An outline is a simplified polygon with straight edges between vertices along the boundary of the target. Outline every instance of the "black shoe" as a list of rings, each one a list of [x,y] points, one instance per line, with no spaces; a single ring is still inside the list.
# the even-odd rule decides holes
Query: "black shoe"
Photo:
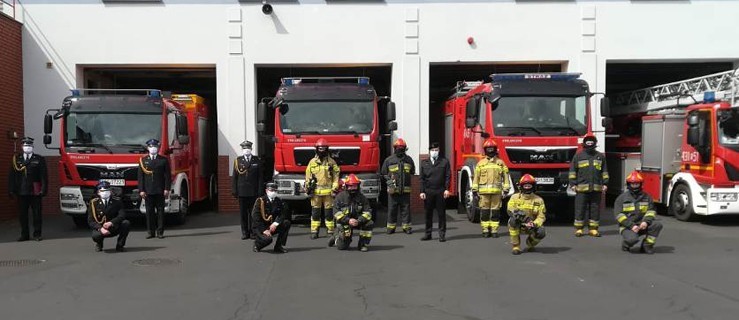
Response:
[[[41,241],[44,239],[40,236],[34,236],[34,240],[37,241]]]
[[[336,243],[336,240],[334,236],[333,236],[329,238],[328,245],[330,247],[334,247]]]
[[[115,251],[120,252],[125,252],[126,250],[124,246],[119,246],[121,245],[117,246],[116,245]]]
[[[98,244],[95,244],[95,252],[101,252],[103,250],[103,246]]]
[[[282,253],[287,253],[288,251],[287,249],[281,246],[277,246],[274,248],[274,252],[277,253],[284,254]]]
[[[155,237],[153,234],[148,234],[146,237],[146,239],[151,239]]]
[[[30,238],[26,236],[22,236],[17,239],[18,242],[22,242],[30,240]]]
[[[412,229],[408,228],[409,229],[404,229],[403,232],[407,234],[412,234]]]
[[[493,232],[492,234],[491,232],[491,237],[494,238],[498,238],[499,236],[497,232]]]
[[[318,233],[311,233],[310,239],[314,240],[317,239],[318,239]]]
[[[488,238],[490,237],[490,233],[488,232],[483,232],[482,235],[483,238]]]
[[[394,234],[396,230],[394,228],[392,229],[387,229],[386,233],[389,234]]]
[[[252,248],[253,252],[260,252],[260,248],[259,250],[258,248],[255,243]]]
[[[446,242],[445,236],[440,236],[438,240],[440,241],[438,242]]]
[[[654,254],[654,250],[653,246],[649,245],[642,245],[640,249],[640,253],[651,254],[649,255]]]
[[[165,237],[164,238],[163,234],[158,234],[156,237],[159,239],[164,239]]]
[[[419,240],[423,241],[427,241],[432,239],[431,235],[428,235],[428,234],[424,236]]]
[[[248,235],[242,235],[241,240],[245,240],[250,239],[250,236]]]

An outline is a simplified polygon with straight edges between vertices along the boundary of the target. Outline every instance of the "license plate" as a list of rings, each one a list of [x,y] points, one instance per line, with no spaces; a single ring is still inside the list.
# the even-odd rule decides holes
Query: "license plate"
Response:
[[[102,181],[106,181],[109,182],[111,186],[125,186],[125,179],[100,179],[101,183]]]
[[[537,182],[537,184],[547,185],[551,185],[554,184],[554,177],[536,177],[535,179]]]

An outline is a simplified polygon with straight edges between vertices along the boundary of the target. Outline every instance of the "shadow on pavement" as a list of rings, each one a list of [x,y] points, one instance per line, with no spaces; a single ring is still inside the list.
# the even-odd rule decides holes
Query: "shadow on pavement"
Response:
[[[404,246],[400,245],[370,245],[369,249],[371,250],[369,251],[383,251],[399,249],[404,248]]]
[[[563,252],[568,251],[572,249],[571,247],[536,247],[534,252],[532,253],[551,254],[557,254]]]
[[[655,246],[654,251],[658,254],[673,254],[675,251],[675,247],[671,246]]]
[[[230,233],[234,233],[230,231],[221,231],[217,232],[213,231],[215,232],[200,232],[196,233],[180,234],[173,234],[166,235],[167,238],[188,237],[192,237],[205,236],[223,234]]]
[[[468,239],[483,239],[480,233],[475,233],[473,234],[469,234],[453,235],[451,236],[447,235],[446,238],[447,241],[463,240]]]
[[[127,247],[125,248],[126,252],[116,252],[114,248],[106,249],[102,251],[109,254],[123,254],[137,252],[143,252],[152,251],[165,248],[166,247],[157,246],[159,247]]]
[[[302,252],[309,251],[326,249],[327,247],[328,246],[324,247],[288,247],[289,253],[298,252]]]

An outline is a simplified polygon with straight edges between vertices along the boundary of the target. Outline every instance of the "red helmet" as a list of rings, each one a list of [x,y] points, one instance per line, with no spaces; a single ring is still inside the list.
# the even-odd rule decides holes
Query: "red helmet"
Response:
[[[315,145],[316,148],[320,147],[324,147],[328,148],[329,146],[329,145],[326,139],[322,138],[321,138],[319,139],[318,139]]]
[[[361,182],[354,174],[350,174],[344,181],[344,185],[345,189],[349,191],[358,190]]]
[[[626,183],[642,183],[645,181],[644,180],[641,174],[637,171],[633,171],[626,179]]]
[[[396,140],[393,145],[394,148],[407,148],[407,145],[405,141],[401,138],[400,138]]]
[[[532,175],[528,174],[524,174],[520,179],[519,181],[519,185],[527,184],[531,184],[535,185],[536,184],[536,180],[535,179]]]
[[[485,140],[483,144],[483,148],[486,148],[493,147],[497,149],[497,143],[491,138],[489,138]]]

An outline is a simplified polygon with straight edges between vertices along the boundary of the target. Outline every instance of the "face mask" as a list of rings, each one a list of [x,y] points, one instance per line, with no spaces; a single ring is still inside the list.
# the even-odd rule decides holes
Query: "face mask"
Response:
[[[595,148],[597,143],[589,141],[584,143],[584,148],[590,150],[596,149]]]
[[[486,149],[485,152],[486,156],[490,158],[497,156],[497,150],[493,149]]]
[[[108,200],[109,199],[111,195],[111,191],[100,191],[99,194],[102,200]]]
[[[534,187],[529,185],[530,187],[531,188],[526,188],[527,185],[523,185],[525,186],[522,186],[522,193],[526,194],[530,194],[533,193],[534,188],[532,188]]]
[[[33,153],[33,146],[23,146],[22,149],[25,154],[29,154]]]
[[[148,150],[150,155],[154,155],[158,153],[158,147],[149,147]]]
[[[276,198],[277,194],[277,192],[275,191],[266,191],[266,193],[267,197],[271,200],[274,200]]]
[[[397,149],[395,149],[395,154],[399,157],[401,157],[405,156],[405,149],[399,148]]]
[[[637,183],[638,184],[633,184],[633,186],[630,182],[628,185],[628,188],[632,193],[637,194],[641,192],[642,185]]]
[[[430,157],[434,159],[437,159],[439,155],[439,151],[430,151]]]
[[[251,156],[252,154],[252,149],[243,149],[242,152],[243,155],[246,156]]]

